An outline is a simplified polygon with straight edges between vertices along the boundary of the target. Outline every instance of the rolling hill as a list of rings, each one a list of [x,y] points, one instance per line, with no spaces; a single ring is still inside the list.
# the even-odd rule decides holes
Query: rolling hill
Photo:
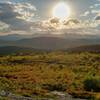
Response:
[[[28,53],[32,53],[34,51],[38,51],[36,50],[31,48],[27,48],[14,46],[2,46],[4,47],[0,47],[0,55],[6,55],[11,54],[22,53],[26,53],[24,54]]]
[[[68,49],[67,51],[72,52],[91,52],[100,53],[100,45],[84,45],[86,46],[81,46],[73,48]]]
[[[100,39],[98,38],[99,39],[93,38],[78,38],[80,39],[74,38],[68,38],[54,37],[48,36],[50,37],[41,37],[27,38],[14,41],[10,41],[0,40],[0,47],[9,46],[21,47],[21,48],[25,47],[23,48],[32,48],[42,50],[66,50],[70,48],[73,48],[82,46],[91,45],[100,44]]]
[[[65,49],[73,47],[76,45],[80,45],[80,44],[79,40],[75,40],[67,39],[56,37],[37,37],[35,38],[28,39],[24,39],[17,41],[16,41],[15,45],[19,46],[30,47],[38,49],[52,50]]]
[[[47,51],[45,52],[49,51],[44,49],[43,51],[43,49],[39,49],[27,48],[23,47],[11,46],[2,46],[4,47],[0,47],[0,55],[6,55],[19,53],[17,54],[30,54],[34,52],[38,52]],[[71,52],[75,53],[84,52],[89,52],[100,53],[100,45],[88,45],[84,46],[81,46],[73,48],[66,49],[65,51],[65,49],[62,51],[67,52]]]

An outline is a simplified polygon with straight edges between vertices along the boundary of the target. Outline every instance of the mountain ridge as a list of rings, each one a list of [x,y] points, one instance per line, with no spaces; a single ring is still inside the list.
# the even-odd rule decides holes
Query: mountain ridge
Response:
[[[31,48],[43,50],[61,50],[71,48],[73,48],[86,45],[91,45],[100,44],[100,39],[98,38],[99,39],[93,38],[88,39],[90,38],[83,38],[75,39],[77,38],[73,39],[75,38],[69,38],[55,37],[51,37],[43,36],[41,37],[28,38],[20,39],[22,40],[10,41],[0,40],[1,42],[0,41],[0,46],[15,46],[20,47]]]

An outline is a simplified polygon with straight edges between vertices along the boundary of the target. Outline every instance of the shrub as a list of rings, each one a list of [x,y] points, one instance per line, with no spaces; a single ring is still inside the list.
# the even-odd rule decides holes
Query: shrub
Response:
[[[100,92],[100,79],[98,78],[88,78],[84,80],[84,88],[87,92],[88,91]]]
[[[66,84],[54,83],[56,84],[43,84],[43,88],[51,91],[57,90],[58,91],[66,91],[67,87]]]

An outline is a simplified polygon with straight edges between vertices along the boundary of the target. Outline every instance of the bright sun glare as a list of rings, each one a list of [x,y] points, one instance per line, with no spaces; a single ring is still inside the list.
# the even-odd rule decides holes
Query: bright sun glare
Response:
[[[70,8],[66,3],[62,2],[58,3],[53,9],[53,17],[56,17],[60,19],[61,20],[63,20],[69,17],[70,15]]]

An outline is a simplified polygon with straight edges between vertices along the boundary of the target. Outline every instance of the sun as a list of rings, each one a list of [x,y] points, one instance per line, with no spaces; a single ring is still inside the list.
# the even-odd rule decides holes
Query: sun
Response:
[[[56,17],[62,20],[63,20],[69,17],[70,15],[70,8],[66,3],[62,2],[58,3],[53,9],[53,17]]]

